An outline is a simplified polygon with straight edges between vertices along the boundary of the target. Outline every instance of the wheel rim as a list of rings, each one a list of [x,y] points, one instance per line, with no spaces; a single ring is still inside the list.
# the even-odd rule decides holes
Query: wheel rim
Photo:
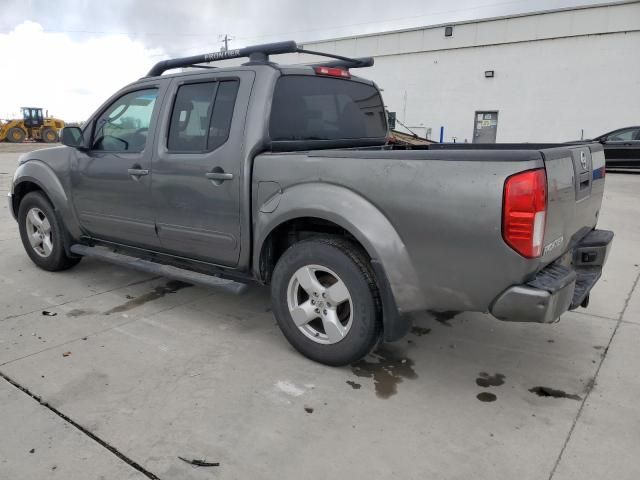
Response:
[[[50,223],[45,214],[39,209],[34,207],[29,210],[26,217],[26,229],[29,241],[36,254],[42,257],[48,257],[51,253],[53,249],[53,241]]]
[[[350,293],[346,285],[336,273],[326,267],[315,265],[307,265],[296,271],[290,280],[287,291],[287,302],[292,320],[299,330],[306,336],[318,344],[336,344],[345,338],[351,328],[353,320],[353,304]]]

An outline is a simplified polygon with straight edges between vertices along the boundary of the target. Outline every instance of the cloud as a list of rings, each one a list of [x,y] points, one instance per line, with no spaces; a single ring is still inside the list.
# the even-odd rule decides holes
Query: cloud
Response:
[[[36,106],[48,110],[50,114],[68,121],[84,120],[113,93],[125,85],[143,76],[154,63],[165,56],[164,51],[158,48],[150,49],[141,42],[124,35],[109,35],[86,39],[75,39],[64,33],[46,33],[40,23],[25,21],[8,33],[0,35],[0,42],[2,46],[0,104],[0,118],[19,117],[21,106]]]

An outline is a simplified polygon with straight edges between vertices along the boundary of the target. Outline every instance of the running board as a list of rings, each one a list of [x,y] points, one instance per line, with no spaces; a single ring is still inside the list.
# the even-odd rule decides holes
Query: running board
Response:
[[[116,253],[104,247],[92,247],[79,244],[75,244],[70,247],[70,251],[77,255],[95,258],[109,262],[118,265],[134,269],[148,273],[186,282],[224,290],[237,295],[243,293],[247,290],[248,285],[234,281],[200,273],[172,266],[141,259],[127,255]]]

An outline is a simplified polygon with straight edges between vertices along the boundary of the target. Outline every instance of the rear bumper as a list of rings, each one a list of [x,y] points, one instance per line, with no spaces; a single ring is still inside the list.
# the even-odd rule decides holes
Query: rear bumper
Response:
[[[604,230],[593,230],[563,258],[549,265],[539,272],[534,279],[525,284],[510,287],[496,298],[489,311],[498,319],[506,321],[548,323],[557,321],[562,313],[588,303],[589,293],[601,275],[602,269],[607,259],[613,237],[613,232]]]

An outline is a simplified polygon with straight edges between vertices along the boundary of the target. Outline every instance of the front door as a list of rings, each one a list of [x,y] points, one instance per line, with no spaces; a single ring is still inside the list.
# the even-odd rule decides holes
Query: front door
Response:
[[[171,100],[163,109],[163,135],[154,158],[152,186],[157,228],[162,249],[171,254],[232,267],[238,264],[240,249],[240,197],[241,193],[244,125],[254,75],[251,71],[217,74],[209,73],[173,80]]]
[[[154,218],[151,202],[151,156],[157,113],[161,96],[161,87],[157,84],[125,93],[106,107],[89,129],[93,131],[90,151],[84,152],[74,149],[71,180],[73,201],[82,226],[88,234],[95,238],[141,247],[158,248],[159,243],[155,229]]]
[[[475,113],[474,132],[473,143],[496,143],[498,119],[498,111],[479,111]]]

